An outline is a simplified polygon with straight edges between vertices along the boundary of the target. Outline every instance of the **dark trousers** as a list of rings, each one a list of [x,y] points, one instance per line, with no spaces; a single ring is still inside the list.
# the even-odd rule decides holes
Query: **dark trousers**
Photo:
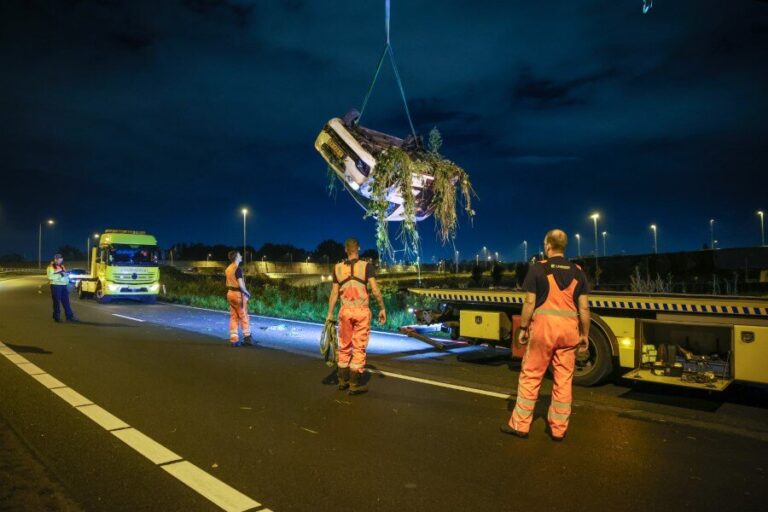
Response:
[[[65,285],[51,285],[51,291],[53,306],[53,320],[60,320],[60,305],[63,306],[67,320],[73,320],[74,315],[70,305],[68,287]]]

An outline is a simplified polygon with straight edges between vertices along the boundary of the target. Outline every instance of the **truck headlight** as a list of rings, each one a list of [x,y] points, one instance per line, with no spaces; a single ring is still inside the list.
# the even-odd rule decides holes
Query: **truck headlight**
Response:
[[[120,285],[118,284],[108,283],[107,286],[108,290],[112,292],[115,292],[120,290]]]
[[[159,284],[156,283],[151,285],[148,288],[150,292],[157,292],[159,289]]]

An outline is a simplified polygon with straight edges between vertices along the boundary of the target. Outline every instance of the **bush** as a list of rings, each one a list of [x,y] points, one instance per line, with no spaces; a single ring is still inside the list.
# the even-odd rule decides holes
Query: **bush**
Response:
[[[291,286],[283,282],[275,282],[260,276],[250,276],[247,280],[248,288],[252,295],[247,307],[251,313],[289,319],[319,322],[323,322],[326,317],[331,284],[325,283],[313,286],[299,287]],[[222,276],[191,275],[183,273],[172,267],[162,267],[161,272],[161,279],[164,289],[160,299],[168,302],[226,311],[229,307],[226,298],[226,287]],[[388,321],[383,327],[373,324],[377,328],[395,331],[401,326],[413,323],[414,319],[412,314],[408,312],[408,308],[430,308],[434,305],[432,300],[421,296],[411,295],[394,285],[379,284],[388,315]],[[375,299],[371,297],[372,309],[376,315],[378,308]]]

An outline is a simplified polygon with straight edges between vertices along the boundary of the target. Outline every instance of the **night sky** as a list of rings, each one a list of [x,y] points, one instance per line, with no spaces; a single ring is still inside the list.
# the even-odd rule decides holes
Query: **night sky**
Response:
[[[360,105],[384,43],[383,0],[316,1],[116,0],[69,1],[7,0],[0,4],[0,162],[0,253],[17,252],[36,259],[38,221],[52,216],[58,224],[45,234],[46,255],[65,242],[84,247],[88,234],[110,227],[147,229],[166,247],[177,242],[242,243],[242,206],[250,207],[249,244],[288,243],[311,249],[324,239],[358,235],[365,249],[373,246],[374,224],[342,189],[334,200],[327,193],[326,165],[312,145],[324,122]],[[593,250],[591,212],[601,212],[600,231],[608,230],[608,252],[647,253],[653,244],[649,224],[658,223],[660,251],[694,249],[709,241],[709,218],[715,218],[715,236],[723,247],[757,245],[760,235],[757,209],[768,209],[768,3],[751,0],[658,0],[644,16],[641,0],[498,0],[393,0],[392,39],[417,130],[424,133],[436,125],[444,135],[443,153],[469,171],[479,196],[474,227],[462,223],[456,244],[463,258],[473,258],[484,244],[507,260],[522,259],[521,241],[527,238],[532,253],[548,228],[558,227],[583,234],[583,253]],[[409,130],[390,68],[385,69],[362,125],[404,137]],[[425,261],[450,255],[453,249],[437,243],[431,219],[420,224]]]

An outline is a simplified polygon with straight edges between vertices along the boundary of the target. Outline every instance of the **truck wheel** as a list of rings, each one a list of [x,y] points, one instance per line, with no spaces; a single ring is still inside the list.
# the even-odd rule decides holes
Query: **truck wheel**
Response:
[[[81,286],[79,284],[77,287],[77,293],[78,299],[83,300],[87,298],[86,292],[83,291]]]
[[[96,299],[98,303],[103,304],[108,304],[110,301],[110,297],[109,297],[105,295],[101,286],[99,286],[96,291],[95,294]]]
[[[613,371],[613,362],[609,342],[603,332],[593,326],[590,330],[590,344],[588,354],[580,357],[577,352],[577,357],[573,381],[574,385],[585,386],[593,386],[603,381]]]

